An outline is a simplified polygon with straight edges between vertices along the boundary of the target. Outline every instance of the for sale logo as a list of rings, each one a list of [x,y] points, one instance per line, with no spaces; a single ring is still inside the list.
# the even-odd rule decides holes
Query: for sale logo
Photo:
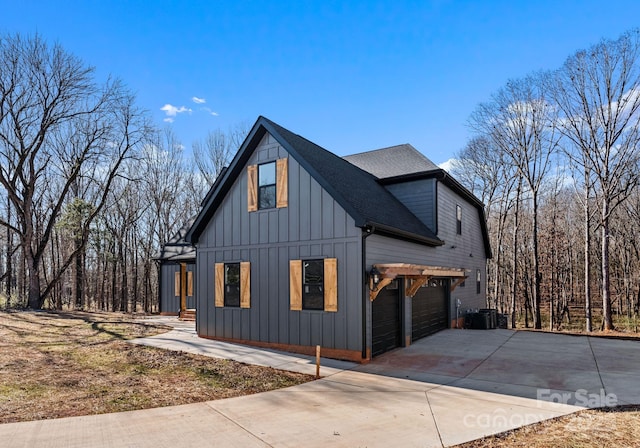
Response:
[[[550,418],[543,413],[539,414],[527,412],[527,413],[516,412],[512,409],[507,410],[502,408],[498,408],[489,413],[471,414],[466,414],[463,418],[463,425],[468,428],[474,428],[489,429],[496,432],[500,432],[524,426]]]
[[[618,403],[617,395],[612,393],[607,394],[603,388],[598,393],[591,393],[585,389],[579,389],[574,392],[553,392],[549,389],[537,389],[537,399],[541,401],[572,405],[589,408],[610,407],[616,406]]]

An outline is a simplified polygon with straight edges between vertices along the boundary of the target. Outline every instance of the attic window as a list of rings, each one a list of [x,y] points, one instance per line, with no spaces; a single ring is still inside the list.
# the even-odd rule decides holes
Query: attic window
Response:
[[[270,162],[258,166],[258,199],[259,209],[268,209],[276,207],[276,162]]]
[[[247,208],[249,212],[254,212],[260,210],[266,210],[276,208],[284,208],[288,206],[288,158],[283,158],[276,161],[257,165],[249,165],[247,168],[247,176],[248,180],[247,191],[248,195]]]
[[[463,234],[462,233],[462,208],[460,205],[456,205],[456,233],[459,235]]]

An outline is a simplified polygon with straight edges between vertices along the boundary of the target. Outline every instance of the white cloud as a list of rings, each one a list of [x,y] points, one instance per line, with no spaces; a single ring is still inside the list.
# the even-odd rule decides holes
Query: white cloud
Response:
[[[200,110],[204,111],[208,113],[213,116],[218,116],[219,114],[208,107],[202,107]]]
[[[170,104],[165,104],[160,110],[164,111],[168,117],[175,117],[177,114],[187,112],[192,112],[192,110],[183,106],[177,107]]]
[[[178,115],[185,113],[192,114],[194,110],[183,105],[181,106],[175,106],[171,104],[167,103],[159,109],[164,112],[166,116],[163,119],[164,122],[169,123],[173,123]],[[218,116],[219,114],[210,108],[206,106],[202,106],[196,109],[196,113],[204,112],[212,116]],[[197,104],[205,104],[206,100],[202,98],[196,97],[192,97],[192,101]]]
[[[438,167],[448,172],[451,172],[459,163],[459,161],[454,158],[452,158],[440,164],[439,163]]]

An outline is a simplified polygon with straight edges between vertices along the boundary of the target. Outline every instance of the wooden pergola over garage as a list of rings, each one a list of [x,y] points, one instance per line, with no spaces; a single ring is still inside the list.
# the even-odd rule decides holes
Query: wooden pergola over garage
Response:
[[[386,263],[382,264],[374,264],[370,278],[370,300],[374,302],[380,291],[398,277],[404,277],[408,282],[405,292],[406,297],[413,297],[421,286],[427,282],[432,278],[450,278],[452,282],[450,290],[452,291],[468,277],[466,270],[458,268],[453,268],[401,263]],[[378,275],[378,282],[373,278]]]
[[[369,274],[370,298],[372,305],[372,355],[376,356],[399,346],[407,346],[417,340],[446,328],[449,322],[450,292],[467,278],[465,269],[402,263],[384,263],[374,264]],[[396,280],[404,280],[403,287],[392,283]]]

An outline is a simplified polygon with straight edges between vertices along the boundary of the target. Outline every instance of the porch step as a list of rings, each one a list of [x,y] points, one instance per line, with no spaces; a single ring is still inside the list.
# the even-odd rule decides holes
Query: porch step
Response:
[[[187,321],[195,321],[196,319],[196,310],[194,309],[188,309],[186,310],[181,312],[179,318],[180,320]]]

